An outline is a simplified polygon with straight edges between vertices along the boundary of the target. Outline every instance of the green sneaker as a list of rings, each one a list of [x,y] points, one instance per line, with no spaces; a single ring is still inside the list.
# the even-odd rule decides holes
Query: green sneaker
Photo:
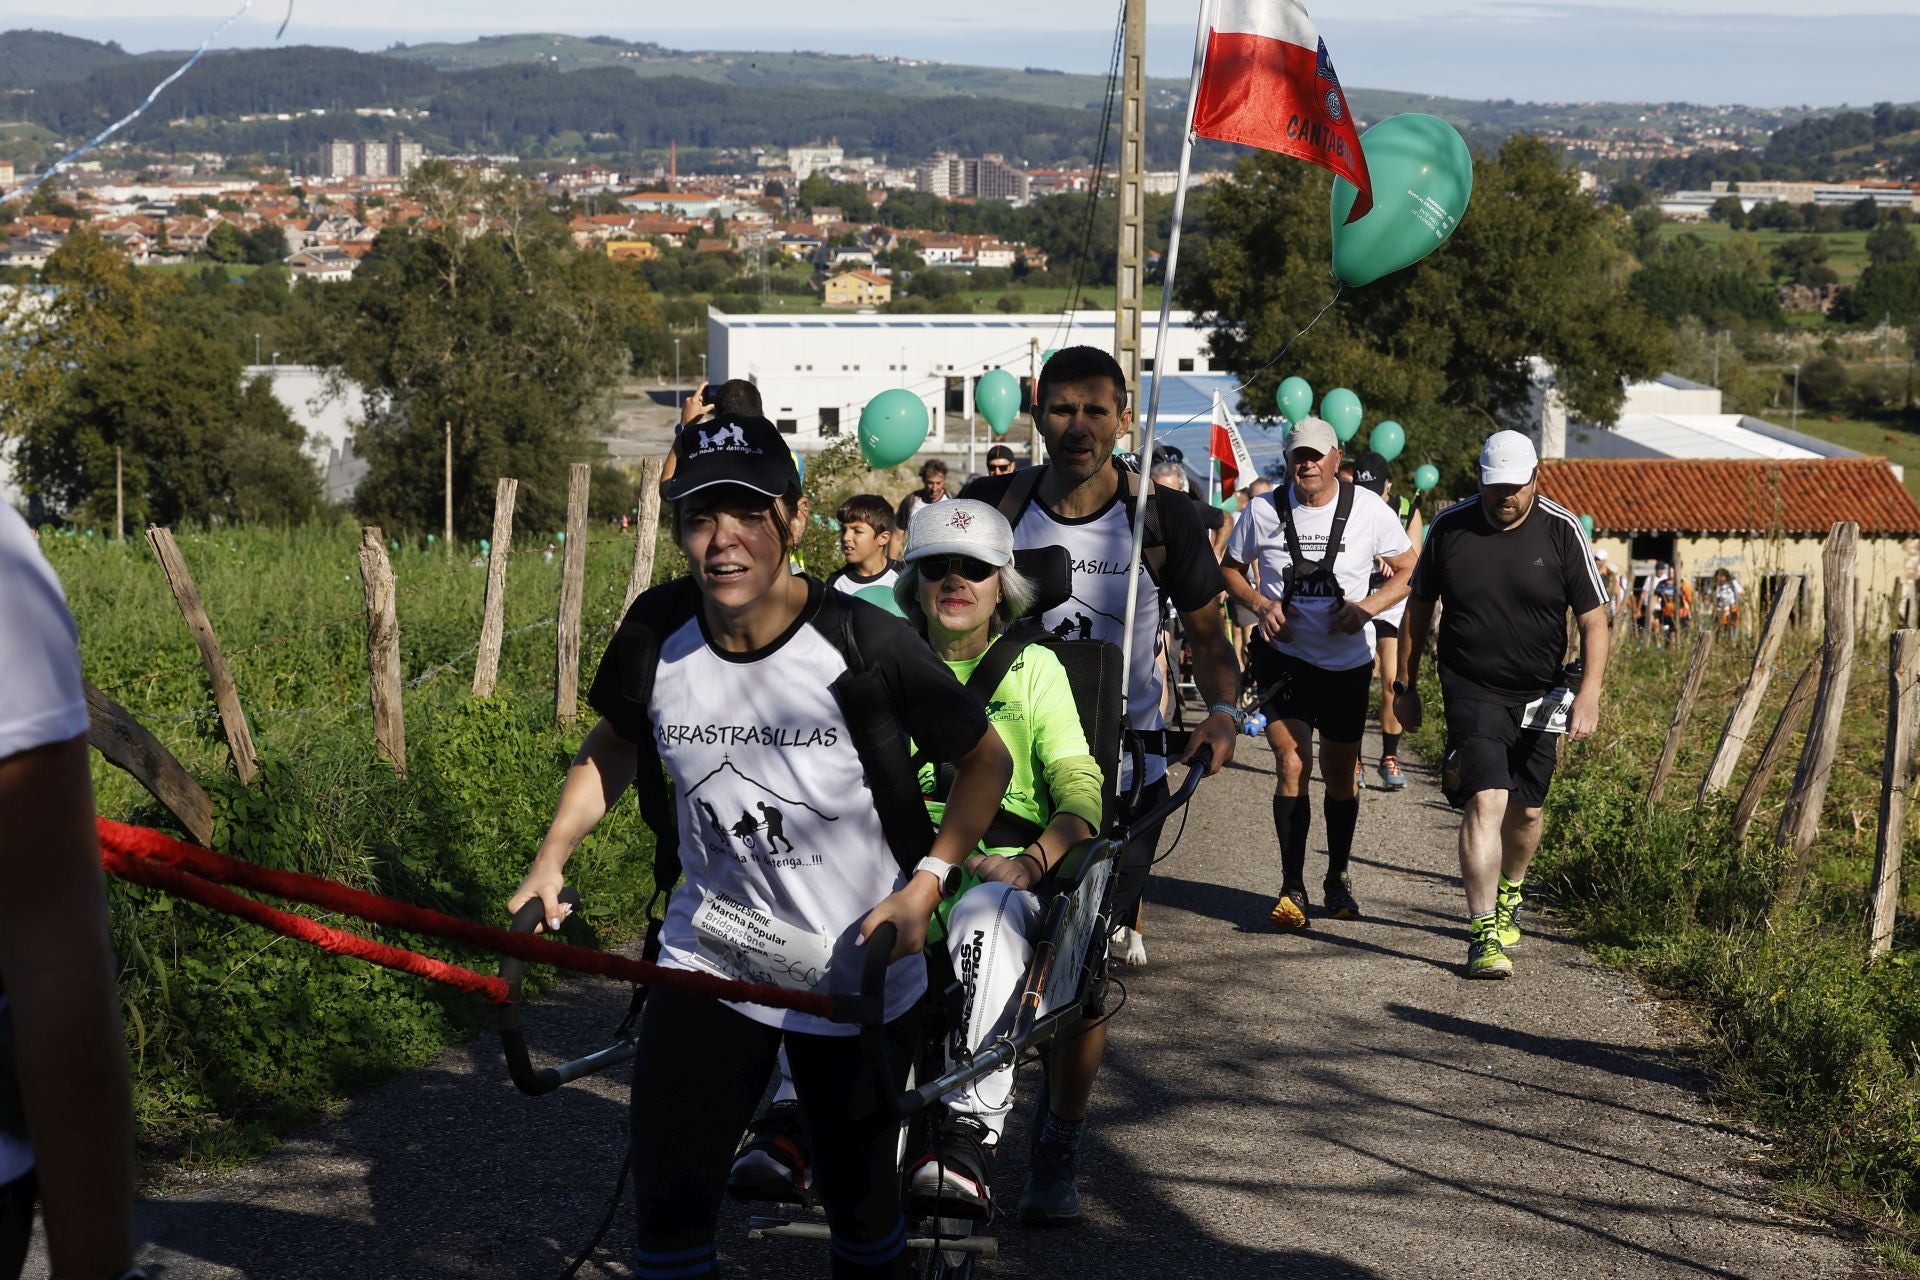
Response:
[[[1474,937],[1469,946],[1466,974],[1470,979],[1504,979],[1511,976],[1514,970],[1511,960],[1506,956],[1495,931],[1487,930]]]
[[[1523,893],[1519,887],[1507,887],[1503,885],[1497,893],[1494,930],[1501,948],[1505,949],[1515,947],[1522,940],[1522,932],[1518,924],[1518,919],[1523,903]]]

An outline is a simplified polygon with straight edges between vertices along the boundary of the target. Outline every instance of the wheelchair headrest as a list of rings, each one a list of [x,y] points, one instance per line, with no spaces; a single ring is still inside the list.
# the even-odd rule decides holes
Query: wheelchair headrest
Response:
[[[1065,547],[1058,545],[1016,550],[1013,561],[1015,568],[1029,579],[1035,589],[1035,597],[1026,615],[1036,618],[1045,612],[1065,604],[1072,594],[1072,574],[1070,558]]]

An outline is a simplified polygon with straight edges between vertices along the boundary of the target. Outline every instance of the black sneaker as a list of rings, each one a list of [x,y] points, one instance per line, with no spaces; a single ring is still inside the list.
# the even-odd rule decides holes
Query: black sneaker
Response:
[[[777,1102],[750,1126],[737,1152],[727,1180],[727,1190],[735,1199],[802,1204],[810,1204],[814,1176],[810,1166],[810,1146],[801,1109],[797,1101]]]
[[[1078,1224],[1082,1217],[1080,1199],[1075,1182],[1074,1152],[1035,1140],[1031,1150],[1029,1170],[1019,1203],[1018,1219],[1025,1226],[1069,1226]]]
[[[1350,876],[1342,875],[1324,882],[1322,908],[1323,914],[1334,919],[1347,920],[1361,918],[1361,910],[1352,892]]]
[[[970,1115],[949,1114],[938,1127],[935,1150],[922,1157],[909,1174],[909,1195],[916,1211],[936,1217],[987,1220],[992,1214],[991,1184],[995,1149],[989,1130]]]

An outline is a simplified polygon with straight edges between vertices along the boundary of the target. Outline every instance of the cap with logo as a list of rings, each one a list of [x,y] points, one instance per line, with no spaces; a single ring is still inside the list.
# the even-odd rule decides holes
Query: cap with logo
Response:
[[[705,488],[721,485],[738,485],[772,497],[781,497],[801,483],[791,452],[775,425],[764,417],[738,416],[693,423],[682,429],[675,441],[676,464],[674,474],[662,491],[668,501],[677,501]]]
[[[1013,533],[1005,516],[993,505],[972,499],[950,499],[940,503],[921,506],[913,512],[909,526],[908,547],[902,561],[910,563],[932,556],[956,555],[973,557],[997,567],[1008,565],[1013,555]]]
[[[1489,485],[1524,485],[1533,478],[1539,463],[1538,455],[1532,442],[1527,436],[1516,431],[1504,430],[1495,433],[1487,439],[1480,454],[1479,465],[1481,483]]]
[[[1389,479],[1389,463],[1375,451],[1366,451],[1356,456],[1352,462],[1355,484],[1378,495],[1383,495]]]
[[[1286,451],[1289,458],[1298,449],[1309,449],[1323,456],[1340,448],[1339,438],[1331,425],[1318,417],[1308,416],[1293,425],[1286,442]]]

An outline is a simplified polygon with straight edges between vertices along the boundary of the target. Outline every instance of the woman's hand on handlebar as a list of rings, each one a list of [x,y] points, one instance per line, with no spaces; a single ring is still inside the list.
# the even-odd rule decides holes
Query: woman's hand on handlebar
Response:
[[[980,880],[1004,883],[1021,890],[1031,889],[1040,879],[1039,866],[1032,851],[1033,846],[1029,845],[1027,851],[1022,854],[1007,856],[992,854],[980,856],[969,861],[969,868]]]
[[[557,870],[549,870],[536,861],[519,887],[509,899],[508,908],[509,916],[516,915],[522,906],[536,898],[542,903],[542,917],[534,932],[557,932],[563,922],[572,912],[572,904],[559,902],[559,895],[565,884],[563,874]]]
[[[881,924],[891,922],[897,930],[897,939],[892,959],[897,960],[918,953],[923,949],[931,915],[939,901],[939,892],[930,875],[915,874],[905,887],[884,899],[863,920],[858,931],[863,944]]]

